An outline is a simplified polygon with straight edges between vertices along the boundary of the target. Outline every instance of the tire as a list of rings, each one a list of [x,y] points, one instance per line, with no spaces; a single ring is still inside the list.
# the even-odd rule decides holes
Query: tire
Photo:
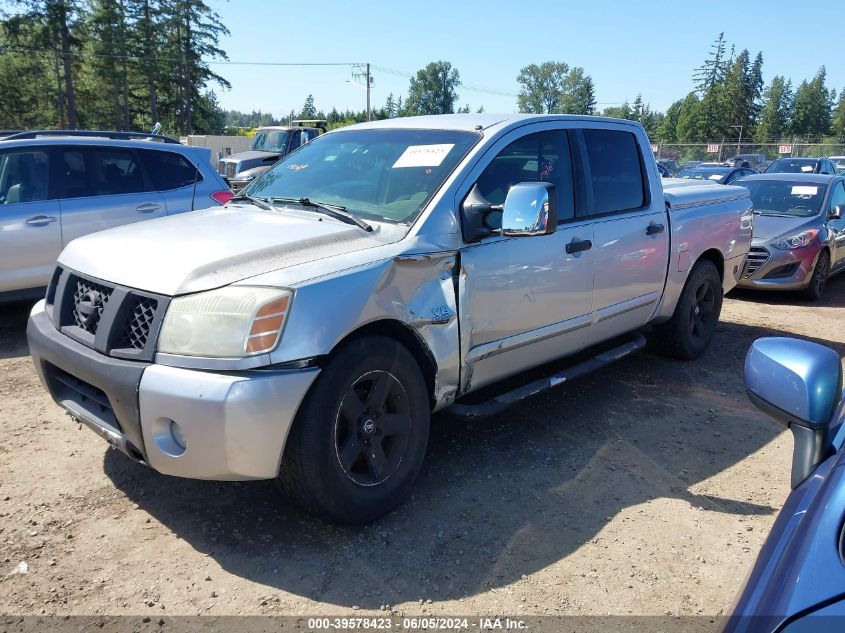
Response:
[[[427,446],[430,418],[428,391],[420,368],[409,351],[396,341],[384,337],[370,336],[351,342],[337,352],[312,387],[297,415],[285,446],[279,479],[283,492],[304,508],[334,522],[356,524],[369,522],[389,512],[408,495],[420,470]]]
[[[715,265],[711,261],[703,260],[695,264],[683,289],[671,319],[655,328],[655,343],[658,351],[668,356],[682,360],[692,360],[701,355],[710,343],[720,316],[723,298],[721,278]]]
[[[816,301],[820,299],[826,286],[828,277],[830,270],[830,256],[826,250],[822,250],[816,262],[811,279],[807,288],[801,291],[802,297],[810,301]]]

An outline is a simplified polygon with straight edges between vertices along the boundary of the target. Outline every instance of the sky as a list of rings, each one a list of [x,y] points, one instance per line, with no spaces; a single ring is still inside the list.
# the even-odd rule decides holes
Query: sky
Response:
[[[634,100],[638,93],[655,110],[663,110],[692,89],[692,71],[702,64],[718,34],[723,31],[728,44],[764,55],[764,77],[767,84],[776,73],[792,79],[794,85],[813,77],[822,64],[828,68],[828,88],[845,89],[845,1],[826,2],[810,12],[808,1],[780,0],[731,2],[624,0],[588,0],[580,2],[537,0],[533,3],[498,0],[355,1],[321,0],[313,5],[285,0],[207,0],[231,33],[220,42],[231,62],[331,63],[371,63],[373,80],[372,107],[382,107],[389,93],[406,96],[411,75],[432,61],[447,60],[460,72],[459,104],[494,112],[516,112],[519,69],[529,64],[552,60],[583,67],[595,82],[597,109]],[[213,86],[223,108],[245,111],[262,110],[278,117],[300,110],[308,94],[313,94],[318,110],[364,110],[366,97],[363,85],[355,85],[351,66],[264,66],[214,63],[213,70],[230,81],[230,91]]]

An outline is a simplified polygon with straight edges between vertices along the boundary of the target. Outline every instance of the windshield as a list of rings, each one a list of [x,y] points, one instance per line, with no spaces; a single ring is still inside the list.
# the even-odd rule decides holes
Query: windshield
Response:
[[[401,223],[411,222],[480,137],[478,133],[440,130],[370,130],[341,131],[321,136],[285,157],[252,183],[244,192],[248,195],[268,199],[277,198],[294,199],[307,198],[314,202],[343,206],[350,213],[367,217]]]
[[[731,169],[708,169],[706,170],[685,170],[678,174],[677,178],[692,179],[721,180]]]
[[[813,173],[817,164],[817,159],[778,159],[773,162],[766,171],[769,173]]]
[[[758,180],[741,180],[736,183],[745,187],[749,190],[751,199],[755,212],[764,215],[781,215],[799,217],[811,217],[820,211],[826,193],[827,185],[809,182],[793,182]]]
[[[259,130],[255,135],[251,149],[255,151],[263,151],[277,153],[282,153],[287,143],[288,136],[290,132],[285,130]]]

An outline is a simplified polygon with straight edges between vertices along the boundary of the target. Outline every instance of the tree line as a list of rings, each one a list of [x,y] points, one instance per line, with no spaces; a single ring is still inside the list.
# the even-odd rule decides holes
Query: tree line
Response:
[[[148,130],[158,121],[170,133],[201,133],[222,130],[226,117],[209,85],[212,81],[227,89],[228,81],[210,69],[208,61],[228,58],[218,42],[229,33],[217,14],[202,0],[6,0],[7,11],[0,22],[0,127],[9,129],[40,128]]]
[[[229,33],[219,16],[202,0],[5,0],[13,10],[0,18],[0,129],[51,127],[129,130],[147,130],[160,121],[166,133],[236,133],[259,126],[284,124],[293,119],[326,119],[329,129],[367,120],[366,110],[318,110],[313,95],[308,95],[301,109],[282,117],[259,111],[223,110],[210,86],[213,82],[225,89],[230,83],[210,68],[211,63],[228,59],[219,41]],[[640,121],[654,141],[691,143],[719,140],[752,139],[762,142],[791,138],[806,140],[836,139],[845,142],[845,87],[839,95],[827,85],[826,68],[821,66],[815,76],[794,86],[791,80],[776,74],[768,85],[764,85],[762,51],[753,56],[745,49],[739,51],[719,34],[702,65],[693,71],[694,89],[662,112],[656,111],[638,94],[634,100],[597,110],[594,81],[584,68],[557,61],[528,64],[516,76],[518,111],[528,113],[598,114]],[[383,105],[370,111],[373,119],[485,110],[459,104],[460,73],[449,61],[431,62],[410,77],[407,95],[389,95]]]

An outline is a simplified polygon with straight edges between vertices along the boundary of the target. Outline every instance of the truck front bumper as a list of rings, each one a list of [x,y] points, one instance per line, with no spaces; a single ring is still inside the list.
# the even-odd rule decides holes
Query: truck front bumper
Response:
[[[278,474],[286,438],[302,399],[319,373],[319,369],[218,372],[201,371],[118,359],[101,354],[62,334],[54,327],[41,300],[33,309],[27,329],[30,350],[37,373],[55,401],[68,411],[72,417],[92,429],[122,452],[164,474],[189,478],[227,480],[268,479]]]

